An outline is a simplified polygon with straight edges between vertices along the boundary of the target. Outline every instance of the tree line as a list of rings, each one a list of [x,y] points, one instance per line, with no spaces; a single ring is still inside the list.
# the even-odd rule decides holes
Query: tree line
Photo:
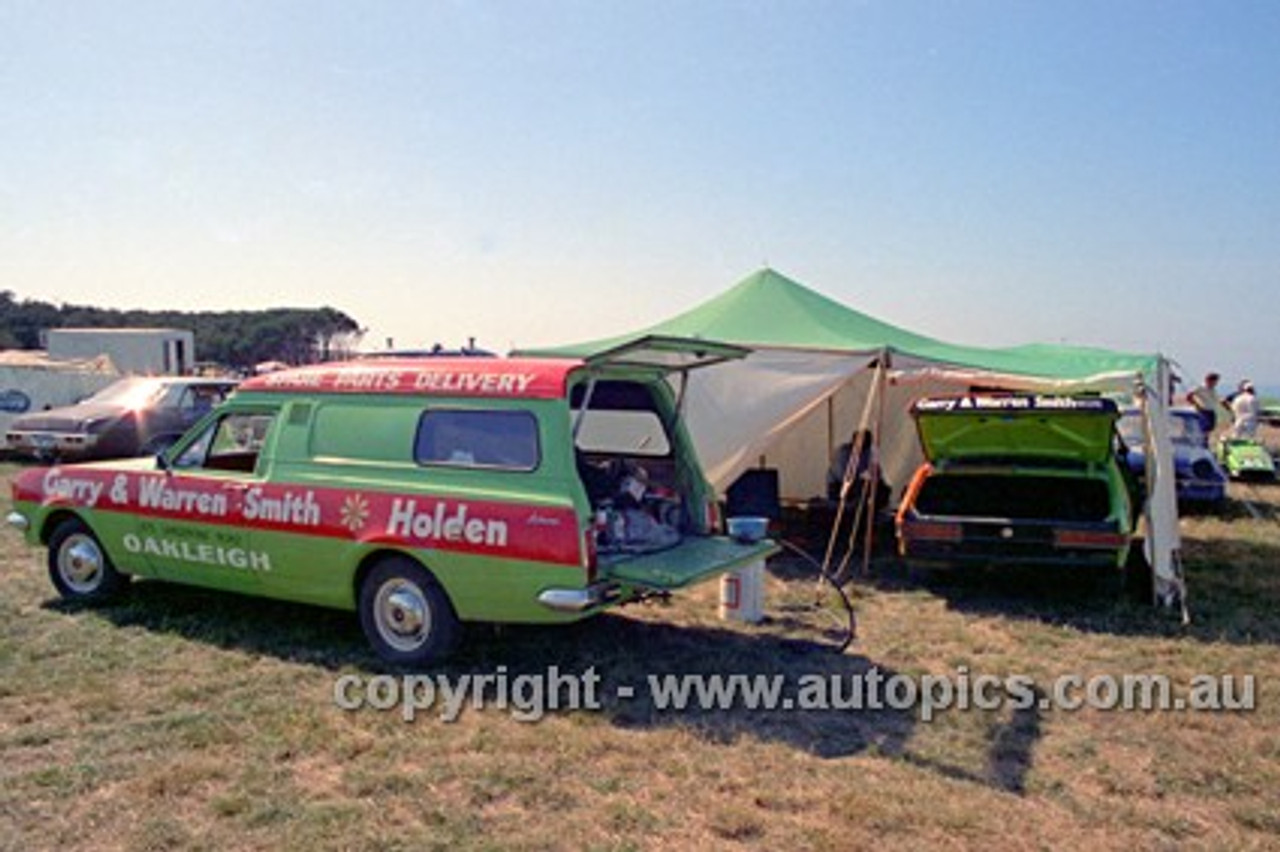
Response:
[[[345,357],[356,348],[364,332],[352,317],[334,308],[281,308],[251,311],[169,311],[121,310],[69,304],[57,305],[33,299],[17,299],[12,291],[0,291],[0,349],[43,349],[42,332],[55,328],[173,328],[193,331],[198,359],[244,370],[264,361],[280,361],[294,365]]]

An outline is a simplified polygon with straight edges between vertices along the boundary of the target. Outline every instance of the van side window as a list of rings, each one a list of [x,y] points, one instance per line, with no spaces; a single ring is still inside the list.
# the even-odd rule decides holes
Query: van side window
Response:
[[[223,470],[250,473],[255,470],[258,458],[274,420],[275,412],[231,412],[219,418],[213,423],[173,461],[173,467],[179,469]]]
[[[532,471],[540,464],[540,449],[536,419],[531,412],[499,410],[476,411],[470,410],[427,410],[420,419],[415,440],[415,460],[420,464]]]

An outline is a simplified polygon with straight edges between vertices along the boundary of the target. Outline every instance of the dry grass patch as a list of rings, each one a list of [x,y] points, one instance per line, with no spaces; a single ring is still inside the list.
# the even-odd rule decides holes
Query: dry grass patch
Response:
[[[913,578],[888,561],[854,587],[861,639],[843,656],[832,652],[833,608],[815,610],[813,582],[782,565],[767,582],[772,622],[755,627],[718,622],[714,586],[699,588],[667,605],[639,607],[564,629],[474,629],[448,675],[597,668],[606,685],[643,684],[650,673],[834,674],[848,679],[865,673],[1029,675],[1041,686],[1064,674],[1162,673],[1181,683],[1198,673],[1256,675],[1258,710],[1234,715],[1040,710],[949,711],[926,723],[916,711],[660,710],[650,700],[609,698],[599,712],[556,712],[534,725],[495,709],[467,710],[452,724],[425,712],[409,725],[392,713],[339,711],[331,700],[339,674],[381,672],[350,615],[144,582],[120,605],[85,611],[58,604],[40,563],[9,530],[0,535],[0,849],[671,849],[708,848],[845,850],[869,845],[1038,848],[1268,847],[1280,830],[1280,718],[1275,695],[1280,676],[1280,489],[1250,489],[1261,517],[1243,510],[1183,521],[1193,624],[1183,629],[1172,615],[1124,599],[1110,580],[1078,581],[1045,571]]]

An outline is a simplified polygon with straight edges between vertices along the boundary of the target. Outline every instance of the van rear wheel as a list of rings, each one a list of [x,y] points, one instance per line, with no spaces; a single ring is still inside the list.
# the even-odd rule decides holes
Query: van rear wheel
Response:
[[[428,571],[408,557],[391,557],[376,564],[365,578],[360,589],[359,612],[362,628],[370,644],[382,659],[395,665],[416,666],[444,658],[451,652],[458,638],[460,626],[447,595]]]

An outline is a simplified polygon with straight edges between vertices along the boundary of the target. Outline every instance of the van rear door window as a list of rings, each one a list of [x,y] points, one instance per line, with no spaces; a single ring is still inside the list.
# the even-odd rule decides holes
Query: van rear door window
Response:
[[[642,384],[618,381],[599,381],[588,400],[586,414],[581,414],[581,406],[586,398],[585,385],[575,386],[571,396],[571,405],[575,419],[581,415],[582,419],[576,442],[578,449],[592,454],[619,454],[631,456],[667,457],[672,449],[666,426],[656,407],[652,391]]]
[[[531,412],[499,410],[427,410],[420,419],[415,440],[415,460],[422,464],[532,471],[540,464],[540,448],[536,419]]]
[[[588,409],[576,442],[581,450],[591,453],[614,453],[631,455],[665,457],[670,454],[671,447],[662,422],[656,413],[648,411],[607,411]]]

